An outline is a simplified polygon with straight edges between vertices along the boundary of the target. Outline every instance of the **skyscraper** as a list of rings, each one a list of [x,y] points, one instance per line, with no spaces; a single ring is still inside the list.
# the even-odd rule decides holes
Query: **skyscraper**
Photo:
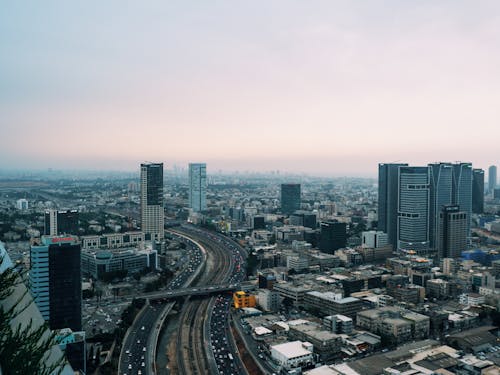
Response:
[[[299,184],[287,183],[289,184],[281,184],[281,213],[289,215],[300,209],[301,203],[301,185]]]
[[[482,214],[484,211],[484,170],[480,169],[473,169],[472,195],[472,212],[478,214]]]
[[[82,317],[81,310],[82,304],[81,271],[80,259],[81,245],[76,237],[43,236],[40,242],[32,245],[30,254],[31,258],[31,267],[29,275],[30,290],[41,313],[51,329],[58,329],[69,328],[75,331],[81,331],[82,325]]]
[[[194,212],[200,212],[206,210],[206,163],[189,163],[189,207],[193,209]]]
[[[488,192],[492,194],[495,187],[496,187],[497,183],[497,167],[493,165],[489,167],[488,172]]]
[[[399,167],[409,165],[407,164],[379,164],[378,195],[378,230],[387,233],[389,243],[392,244],[395,250],[397,247],[397,229],[398,207],[398,181]]]
[[[72,234],[77,235],[79,227],[79,215],[78,210],[62,210],[50,209],[45,212],[45,219],[44,234],[54,236],[64,234]]]
[[[145,238],[158,241],[164,240],[164,219],[163,196],[163,163],[143,163],[141,166],[141,229],[145,234]]]
[[[467,230],[466,235],[468,239],[470,237],[470,233],[472,210],[472,167],[471,163],[455,163],[453,166],[453,199],[451,203],[459,206],[460,211],[466,212],[466,228]]]
[[[462,252],[466,250],[467,246],[467,225],[468,221],[466,212],[460,209],[459,205],[448,205],[443,207],[440,213],[439,238],[437,245],[438,259],[449,258],[460,258]]]
[[[434,163],[428,165],[430,174],[430,185],[429,224],[430,228],[429,232],[430,236],[430,246],[436,250],[439,240],[439,235],[440,215],[444,206],[453,203],[453,168],[451,163]]]
[[[430,175],[428,167],[405,167],[399,167],[399,181],[398,186],[399,190],[398,211],[398,249],[407,250],[414,250],[418,253],[426,254],[430,247],[429,222]]]

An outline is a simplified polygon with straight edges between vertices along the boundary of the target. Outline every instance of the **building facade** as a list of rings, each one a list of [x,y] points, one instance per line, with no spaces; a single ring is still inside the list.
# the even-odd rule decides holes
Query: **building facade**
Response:
[[[463,251],[467,250],[467,229],[468,217],[466,212],[461,210],[458,205],[445,205],[442,209],[440,216],[439,235],[439,240],[437,244],[438,259],[449,258],[460,258]]]
[[[497,184],[497,167],[493,165],[489,167],[488,172],[488,189],[489,193],[492,193],[495,188]]]
[[[284,214],[289,215],[300,209],[301,205],[301,184],[286,183],[288,184],[281,184],[281,212]]]
[[[81,247],[77,237],[43,236],[41,240],[31,246],[31,267],[29,275],[29,285],[36,304],[45,320],[49,323],[51,329],[69,328],[75,331],[81,331],[82,325],[82,315],[81,311],[82,303],[81,268]]]
[[[164,223],[163,180],[163,163],[145,163],[141,165],[141,213],[141,228],[145,235],[147,240],[162,241],[164,238]]]
[[[378,229],[388,234],[388,242],[393,245],[393,248],[397,248],[397,230],[398,208],[398,184],[399,168],[403,166],[408,166],[408,164],[379,164],[378,177]]]
[[[429,218],[430,184],[430,175],[428,167],[410,167],[406,166],[399,168],[398,189],[399,193],[398,206],[397,236],[398,240],[398,249],[405,250],[413,250],[419,253],[426,254],[430,247]]]
[[[189,207],[195,212],[201,212],[206,210],[206,191],[207,187],[206,174],[206,163],[189,163]]]
[[[45,211],[44,232],[45,235],[56,236],[58,235],[69,234],[77,235],[79,227],[79,215],[78,210],[62,210],[50,209]]]
[[[484,175],[484,170],[480,169],[473,169],[472,195],[472,213],[478,214],[482,214],[484,211],[484,182],[485,184]]]

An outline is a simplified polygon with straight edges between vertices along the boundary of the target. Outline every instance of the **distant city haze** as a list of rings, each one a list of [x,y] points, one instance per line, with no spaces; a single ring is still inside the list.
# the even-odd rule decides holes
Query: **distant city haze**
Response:
[[[12,2],[0,4],[0,169],[35,168],[136,170],[141,161],[165,162],[166,168],[195,161],[207,162],[207,173],[219,170],[282,171],[315,175],[376,177],[378,162],[405,162],[416,166],[439,161],[467,161],[477,169],[499,164],[500,121],[500,4],[497,0],[473,2],[444,0],[404,1],[277,1],[239,1],[195,2],[175,1],[121,2]]]

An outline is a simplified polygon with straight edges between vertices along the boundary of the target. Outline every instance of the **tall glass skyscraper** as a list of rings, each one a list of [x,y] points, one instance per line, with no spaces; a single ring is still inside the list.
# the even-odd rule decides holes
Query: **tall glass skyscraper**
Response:
[[[470,163],[434,163],[424,167],[415,167],[398,164],[379,164],[379,220],[378,229],[388,233],[389,241],[396,248],[404,250],[414,250],[426,255],[431,255],[427,250],[437,250],[440,244],[443,208],[450,205],[458,206],[466,229],[463,235],[467,238],[470,232],[470,222],[472,210],[472,167]],[[391,235],[396,239],[396,243],[391,241]]]
[[[484,170],[480,169],[473,169],[472,197],[472,212],[478,214],[482,214],[484,211]]]
[[[398,207],[398,185],[399,167],[408,166],[408,164],[390,164],[385,163],[379,164],[378,185],[378,229],[388,234],[388,242],[393,245],[394,250],[397,248],[397,229]]]
[[[74,331],[82,331],[82,315],[81,311],[82,303],[81,274],[81,245],[76,237],[52,236],[43,236],[40,243],[32,246],[30,254],[31,264],[29,279],[30,289],[39,310],[51,329],[57,329],[70,328]]]
[[[472,167],[471,163],[457,163],[453,165],[453,200],[451,204],[458,205],[461,212],[465,212],[466,216],[467,239],[470,237],[470,233],[472,210]]]
[[[398,210],[398,249],[405,250],[415,250],[417,253],[426,254],[430,247],[429,222],[430,177],[429,167],[399,167],[398,191],[399,189]]]
[[[164,239],[164,220],[163,187],[163,163],[143,163],[141,167],[141,226],[142,231],[145,233],[145,238],[147,239],[160,241]]]
[[[497,184],[497,167],[493,165],[489,167],[488,172],[488,192],[492,194]]]
[[[207,187],[206,180],[206,163],[189,163],[189,207],[193,209],[194,212],[200,212],[206,210],[206,191]]]
[[[301,203],[301,184],[286,183],[288,184],[281,184],[281,213],[289,215],[300,209]]]

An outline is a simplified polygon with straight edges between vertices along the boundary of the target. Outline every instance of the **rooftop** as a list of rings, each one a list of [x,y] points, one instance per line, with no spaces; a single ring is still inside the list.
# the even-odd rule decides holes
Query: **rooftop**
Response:
[[[288,358],[293,358],[306,355],[311,354],[311,352],[303,347],[303,343],[300,341],[293,341],[282,344],[271,346],[271,348]]]

